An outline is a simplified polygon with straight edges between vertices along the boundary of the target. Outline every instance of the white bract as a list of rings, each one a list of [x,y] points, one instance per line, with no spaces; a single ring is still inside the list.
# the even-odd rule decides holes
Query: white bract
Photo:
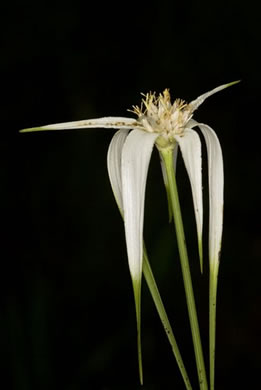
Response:
[[[148,169],[154,144],[159,150],[170,147],[173,151],[173,160],[175,165],[178,147],[180,148],[191,186],[197,230],[200,261],[202,269],[202,236],[203,216],[202,193],[201,143],[200,138],[194,128],[199,128],[205,138],[208,157],[209,191],[209,251],[210,273],[217,273],[221,244],[223,217],[223,164],[222,153],[219,141],[215,133],[209,126],[195,121],[192,117],[196,109],[210,96],[234,84],[230,83],[218,87],[200,96],[188,104],[178,98],[172,104],[169,91],[167,89],[161,94],[149,93],[143,96],[141,107],[134,106],[132,112],[136,114],[138,118],[114,117],[109,117],[56,124],[23,130],[23,132],[34,131],[97,128],[114,128],[119,130],[113,137],[110,144],[107,161],[110,180],[118,206],[124,216],[125,231],[129,266],[134,288],[137,314],[139,318],[143,251],[143,225],[145,192]],[[166,178],[163,165],[163,175],[167,187]]]

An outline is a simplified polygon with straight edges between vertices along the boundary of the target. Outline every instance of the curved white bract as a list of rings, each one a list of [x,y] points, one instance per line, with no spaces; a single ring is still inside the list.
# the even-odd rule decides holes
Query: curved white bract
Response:
[[[223,220],[224,190],[224,175],[222,151],[219,141],[215,132],[207,125],[194,121],[194,126],[198,126],[204,136],[207,148],[208,162],[209,193],[209,252],[210,270],[212,264],[219,261],[222,240]]]
[[[235,81],[230,83],[224,84],[213,89],[212,90],[201,95],[194,100],[189,103],[189,107],[190,106],[192,110],[192,114],[208,97],[209,97],[218,92],[233,85],[238,83],[240,81]]]
[[[128,129],[122,129],[115,133],[110,143],[107,155],[107,166],[109,178],[116,202],[123,216],[122,186],[121,171],[122,150],[129,131]]]
[[[124,216],[126,241],[130,271],[133,279],[137,280],[141,279],[142,269],[143,235],[143,227],[145,192],[148,169],[152,151],[155,141],[158,135],[154,133],[149,133],[138,130],[133,130],[127,137],[122,150],[122,192]]]
[[[202,262],[202,240],[203,218],[202,186],[202,165],[201,146],[201,142],[199,137],[197,133],[193,130],[186,128],[182,137],[177,135],[175,138],[179,145],[184,162],[189,178],[191,186],[196,222],[197,232],[198,238],[199,256],[200,258],[201,272],[203,267]]]

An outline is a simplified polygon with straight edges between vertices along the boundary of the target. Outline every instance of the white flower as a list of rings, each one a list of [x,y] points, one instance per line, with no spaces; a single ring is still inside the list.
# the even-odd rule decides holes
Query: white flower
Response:
[[[196,109],[210,96],[234,84],[236,82],[222,85],[200,96],[188,104],[178,98],[172,104],[168,89],[158,96],[153,93],[144,94],[141,107],[134,106],[132,111],[137,115],[137,119],[122,117],[108,117],[56,124],[23,130],[23,132],[35,131],[95,128],[114,128],[119,130],[113,137],[109,147],[107,164],[112,188],[119,207],[124,217],[125,230],[129,267],[133,283],[136,303],[137,318],[139,318],[143,251],[143,228],[145,189],[148,170],[152,151],[155,144],[159,150],[166,148],[172,148],[175,162],[179,146],[191,185],[197,229],[200,262],[202,267],[202,235],[203,217],[202,194],[201,147],[201,141],[194,128],[198,127],[202,133],[206,143],[208,158],[209,192],[209,250],[210,274],[217,276],[220,252],[223,220],[223,188],[224,182],[222,153],[219,141],[215,133],[208,125],[196,122],[192,117]],[[164,167],[162,173],[165,177]]]
[[[201,144],[199,136],[193,129],[198,126],[205,138],[208,155],[209,177],[210,218],[209,229],[209,256],[211,264],[218,260],[221,244],[223,204],[223,164],[221,148],[216,134],[209,126],[195,121],[192,117],[196,109],[203,103],[205,99],[217,92],[234,84],[236,82],[222,85],[200,96],[188,104],[177,98],[172,105],[168,89],[157,97],[154,92],[145,95],[140,108],[136,106],[132,110],[138,117],[137,119],[122,117],[109,117],[56,124],[22,130],[22,132],[53,130],[61,130],[93,128],[110,128],[121,129],[112,139],[110,147],[113,151],[108,158],[108,167],[111,182],[118,204],[124,215],[127,247],[130,271],[133,279],[140,280],[142,268],[142,240],[144,203],[146,180],[151,154],[154,144],[159,148],[172,147],[175,155],[179,145],[191,185],[200,251],[202,257],[202,228],[203,218],[201,172]],[[119,137],[125,141],[119,143]],[[119,160],[119,154],[121,162],[119,167]],[[119,168],[121,172],[116,172]]]

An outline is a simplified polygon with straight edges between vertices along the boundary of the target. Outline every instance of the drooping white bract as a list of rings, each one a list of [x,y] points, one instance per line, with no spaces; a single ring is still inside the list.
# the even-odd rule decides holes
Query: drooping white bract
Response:
[[[107,162],[110,180],[117,203],[124,217],[126,240],[129,266],[134,288],[138,324],[140,313],[140,293],[142,270],[143,246],[143,225],[145,192],[148,169],[154,144],[160,149],[172,148],[175,161],[177,153],[177,145],[180,149],[191,185],[197,231],[200,261],[202,269],[202,236],[203,218],[201,156],[201,140],[193,128],[198,127],[205,138],[208,157],[209,183],[209,250],[210,272],[217,275],[221,242],[223,219],[223,162],[221,148],[216,134],[209,126],[195,121],[192,117],[196,109],[210,96],[234,84],[236,82],[222,85],[200,96],[188,104],[178,98],[172,104],[168,89],[158,96],[154,93],[149,93],[143,96],[141,107],[135,106],[132,111],[137,115],[137,119],[121,117],[109,117],[56,124],[23,130],[22,132],[75,129],[98,128],[114,128],[119,130],[112,139],[109,149]],[[168,185],[165,178],[165,184]]]

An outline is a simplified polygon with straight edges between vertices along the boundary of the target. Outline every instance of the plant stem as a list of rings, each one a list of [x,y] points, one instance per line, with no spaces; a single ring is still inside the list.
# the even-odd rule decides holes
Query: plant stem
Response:
[[[172,206],[174,222],[176,231],[178,247],[179,251],[185,291],[188,311],[193,342],[196,362],[200,389],[203,390],[207,390],[208,388],[203,354],[198,321],[194,296],[189,264],[182,219],[178,194],[175,176],[173,166],[173,151],[171,148],[159,149],[165,165],[169,186],[170,198]]]
[[[193,390],[187,373],[181,356],[180,352],[169,321],[159,292],[151,269],[148,258],[145,246],[144,244],[143,255],[143,273],[154,302],[160,318],[161,320],[167,336],[172,348],[173,353],[175,357],[182,376],[187,390]]]
[[[143,385],[143,372],[142,359],[141,338],[141,283],[136,281],[132,281],[134,294],[135,306],[136,315],[137,335],[137,342],[138,362],[139,372],[140,384]]]
[[[209,293],[209,353],[210,375],[210,390],[214,390],[215,376],[215,347],[216,341],[215,343],[216,337],[216,309],[217,291],[218,275],[219,261],[217,261],[215,267],[210,266],[210,270]]]

